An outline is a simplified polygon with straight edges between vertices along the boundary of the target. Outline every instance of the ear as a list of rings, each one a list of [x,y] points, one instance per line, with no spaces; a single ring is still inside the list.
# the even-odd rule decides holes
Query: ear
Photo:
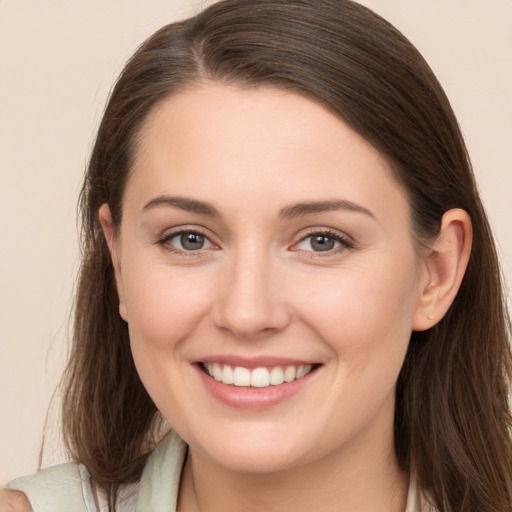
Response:
[[[419,295],[412,326],[413,330],[420,331],[429,329],[443,318],[453,301],[460,287],[470,256],[472,241],[472,227],[471,220],[467,212],[461,209],[453,209],[446,212],[443,216],[439,234],[434,242],[430,246],[424,258],[423,265],[423,274],[420,283]]]
[[[107,203],[103,203],[99,209],[99,219],[111,257],[115,276],[116,284],[119,300],[119,311],[122,318],[127,322],[127,315],[124,294],[124,290],[121,269],[120,251],[118,247],[118,241],[114,229],[110,209]]]

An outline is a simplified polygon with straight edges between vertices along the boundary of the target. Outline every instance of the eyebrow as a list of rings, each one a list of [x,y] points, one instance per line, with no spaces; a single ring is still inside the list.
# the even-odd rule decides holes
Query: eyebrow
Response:
[[[331,200],[329,201],[314,201],[300,202],[284,208],[280,210],[279,219],[284,220],[330,211],[344,210],[363,214],[375,219],[374,214],[366,208],[350,201],[344,200]],[[163,195],[150,200],[143,208],[144,211],[163,206],[177,208],[189,212],[214,218],[220,218],[221,214],[211,203],[183,197],[178,197]]]
[[[211,217],[220,217],[219,211],[212,205],[206,202],[182,197],[174,197],[163,195],[164,196],[159,196],[151,200],[143,207],[143,211],[163,206],[178,208],[185,211]]]
[[[366,208],[350,201],[344,200],[334,200],[332,201],[314,201],[298,203],[284,208],[280,211],[279,218],[282,219],[290,219],[323,212],[330,211],[344,210],[359,213],[375,218],[374,214]]]

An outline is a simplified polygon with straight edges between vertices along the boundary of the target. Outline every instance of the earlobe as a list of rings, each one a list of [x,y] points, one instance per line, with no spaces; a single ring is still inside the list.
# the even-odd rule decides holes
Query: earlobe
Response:
[[[110,254],[114,270],[116,284],[119,300],[119,311],[122,318],[127,322],[127,317],[126,306],[124,298],[124,290],[121,271],[120,251],[117,247],[115,234],[109,204],[105,203],[100,206],[98,213],[99,219]]]
[[[429,329],[443,318],[455,298],[461,284],[470,256],[472,241],[472,229],[471,220],[467,212],[461,209],[453,209],[446,212],[443,216],[439,234],[435,240],[430,246],[429,251],[424,260],[424,271],[420,286],[418,301],[413,321],[413,330],[419,331]]]

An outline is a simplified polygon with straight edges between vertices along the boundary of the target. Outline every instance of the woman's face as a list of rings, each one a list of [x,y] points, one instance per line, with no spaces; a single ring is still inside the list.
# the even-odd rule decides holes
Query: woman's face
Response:
[[[377,151],[339,119],[314,102],[299,95],[268,88],[242,89],[210,83],[167,99],[147,118],[135,164],[125,192],[121,227],[115,237],[113,255],[123,317],[128,323],[134,360],[142,380],[157,407],[195,452],[215,463],[234,470],[268,472],[313,462],[327,456],[342,456],[366,449],[370,457],[393,450],[393,419],[395,384],[407,349],[420,289],[425,286],[425,276],[412,239],[408,202],[385,160]]]

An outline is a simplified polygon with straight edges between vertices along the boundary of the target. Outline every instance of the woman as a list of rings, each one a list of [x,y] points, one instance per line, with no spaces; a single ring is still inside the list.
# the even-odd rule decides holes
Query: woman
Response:
[[[18,510],[58,510],[99,510],[105,500],[110,510],[207,510],[508,511],[512,503],[512,452],[508,401],[511,370],[509,327],[493,240],[476,188],[462,137],[445,95],[422,57],[392,26],[360,5],[344,0],[226,0],[188,20],[165,27],[150,38],[130,60],[114,88],[97,137],[81,196],[84,251],[76,302],[73,350],[65,378],[64,434],[74,461],[12,483],[3,501],[19,499]],[[173,429],[160,444],[164,417]]]

